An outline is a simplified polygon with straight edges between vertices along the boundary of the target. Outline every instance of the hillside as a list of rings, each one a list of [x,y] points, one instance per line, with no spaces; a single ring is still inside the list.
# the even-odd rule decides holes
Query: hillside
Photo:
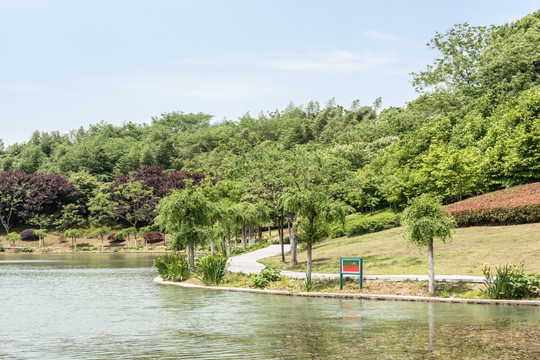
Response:
[[[455,229],[452,242],[445,244],[435,242],[435,274],[470,275],[482,275],[481,269],[484,263],[494,264],[517,263],[524,260],[526,272],[540,273],[540,223],[522,225],[464,228]],[[313,247],[313,272],[339,273],[339,257],[359,256],[364,258],[364,274],[427,274],[428,269],[427,258],[427,250],[408,244],[404,238],[402,227],[351,238],[345,237],[327,240]],[[298,254],[299,267],[290,267],[280,262],[280,256],[260,261],[264,264],[290,270],[305,271],[306,261],[306,254],[304,250]]]

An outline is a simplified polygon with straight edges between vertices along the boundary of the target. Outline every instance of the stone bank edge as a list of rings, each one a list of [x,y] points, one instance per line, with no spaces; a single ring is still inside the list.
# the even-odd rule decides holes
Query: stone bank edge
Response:
[[[232,287],[212,286],[207,286],[180,282],[166,281],[159,276],[153,279],[154,283],[165,285],[171,285],[190,288],[249,293],[290,296],[313,297],[343,299],[361,299],[378,300],[401,301],[414,301],[468,304],[501,305],[538,306],[540,306],[540,301],[532,300],[510,300],[488,299],[471,299],[451,298],[412,296],[373,294],[328,293],[314,292],[294,292],[279,290],[270,290]]]

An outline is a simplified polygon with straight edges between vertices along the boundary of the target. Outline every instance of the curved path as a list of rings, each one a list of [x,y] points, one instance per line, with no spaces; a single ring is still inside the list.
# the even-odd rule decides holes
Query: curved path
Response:
[[[249,274],[253,273],[257,275],[265,266],[257,261],[261,259],[281,254],[280,245],[270,245],[268,247],[244,254],[231,257],[228,270],[232,272],[239,272]],[[409,280],[428,281],[428,275],[363,275],[364,280],[383,280],[400,281]],[[434,280],[444,282],[461,282],[482,283],[485,277],[479,276],[454,275],[436,275]],[[305,279],[305,273],[283,270],[282,269],[281,274],[290,278]],[[312,278],[327,279],[339,279],[339,274],[312,273]],[[290,251],[290,245],[284,245],[286,252]]]

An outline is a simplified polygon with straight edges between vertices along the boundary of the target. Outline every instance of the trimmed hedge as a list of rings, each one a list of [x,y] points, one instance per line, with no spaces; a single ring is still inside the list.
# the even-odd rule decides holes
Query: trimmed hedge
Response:
[[[393,228],[400,225],[399,215],[389,211],[383,212],[371,215],[369,214],[354,214],[346,217],[344,226],[338,225],[336,224],[331,227],[329,232],[331,237],[349,236],[350,237],[376,232]]]
[[[509,225],[540,222],[540,182],[537,182],[501,190],[474,197],[446,206],[446,211],[453,215],[458,225],[462,227],[469,226],[496,225]]]
[[[505,208],[493,208],[469,210],[460,211],[451,213],[460,227],[494,225],[510,225],[540,222],[540,205],[526,205],[524,206]]]
[[[32,229],[26,229],[24,230],[19,234],[21,238],[21,240],[26,241],[30,241],[39,240],[39,237],[34,233],[35,229],[31,228]]]

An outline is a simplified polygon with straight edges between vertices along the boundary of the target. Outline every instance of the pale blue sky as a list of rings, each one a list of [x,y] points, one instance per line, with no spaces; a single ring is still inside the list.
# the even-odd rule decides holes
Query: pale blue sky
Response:
[[[0,137],[6,145],[26,141],[34,130],[65,132],[103,120],[116,125],[128,120],[137,123],[150,122],[151,117],[170,111],[203,112],[214,115],[216,120],[237,118],[248,110],[253,114],[282,109],[291,101],[299,105],[314,99],[323,103],[334,96],[338,104],[349,106],[354,99],[359,99],[363,105],[371,105],[378,96],[383,98],[383,107],[402,106],[416,97],[410,82],[410,72],[422,70],[437,54],[425,45],[437,31],[444,32],[457,23],[468,22],[474,25],[500,24],[520,18],[540,7],[538,0],[490,1],[310,1],[278,0],[266,1],[200,0],[194,1],[134,0],[0,0]]]

